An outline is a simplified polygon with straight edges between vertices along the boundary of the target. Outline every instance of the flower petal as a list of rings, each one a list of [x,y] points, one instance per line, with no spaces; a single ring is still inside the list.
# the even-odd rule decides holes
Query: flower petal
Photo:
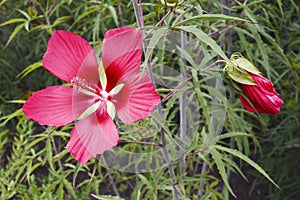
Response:
[[[253,112],[257,112],[276,115],[280,112],[280,108],[283,104],[284,103],[280,96],[275,90],[273,85],[271,81],[266,78],[262,76],[256,75],[250,73],[251,76],[256,83],[258,85],[248,85],[240,84],[241,87],[245,95],[253,105],[252,107],[240,94],[240,99],[242,104],[248,111]]]
[[[84,63],[89,66],[86,68],[92,69],[89,71],[97,71],[98,65],[96,56],[92,48],[87,41],[78,35],[73,33],[61,30],[59,30],[54,32],[49,41],[47,51],[43,58],[43,66],[53,74],[64,81],[69,82],[74,77],[78,75],[78,71],[83,64]]]
[[[140,30],[135,28],[127,27],[122,28],[109,30],[105,35],[102,50],[102,59],[103,65],[105,69],[108,82],[107,91],[108,92],[118,83],[122,82],[127,80],[138,73],[140,69],[142,50],[142,35]]]
[[[97,154],[101,154],[105,151],[111,149],[112,147],[117,145],[119,137],[118,132],[114,123],[107,113],[106,110],[106,105],[104,101],[100,106],[99,110],[85,118],[76,123],[71,133],[70,141],[67,145],[68,150],[74,157],[77,160],[82,164],[88,161],[88,159],[96,157]]]
[[[27,100],[22,109],[25,114],[27,118],[32,119],[42,125],[54,126],[57,127],[65,125],[71,122],[75,119],[72,112],[72,95],[73,89],[69,87],[65,86],[52,86],[34,93],[31,97]]]
[[[119,117],[124,123],[129,124],[137,120],[145,118],[149,116],[153,110],[156,105],[160,103],[160,97],[155,91],[154,84],[150,80],[147,74],[145,72],[142,77],[138,74],[126,83],[121,90],[121,91],[112,97],[112,101],[116,108],[117,113]]]

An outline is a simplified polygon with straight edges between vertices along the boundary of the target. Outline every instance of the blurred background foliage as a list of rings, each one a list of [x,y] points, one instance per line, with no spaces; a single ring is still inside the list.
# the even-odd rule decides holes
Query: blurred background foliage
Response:
[[[237,93],[229,84],[225,84],[227,98],[226,103],[226,120],[217,147],[213,147],[213,153],[203,156],[200,151],[204,144],[206,132],[209,128],[209,119],[205,119],[205,105],[210,104],[209,92],[201,84],[201,78],[195,76],[182,91],[189,91],[198,99],[201,109],[200,114],[203,121],[198,122],[201,126],[195,131],[198,136],[186,151],[186,166],[183,170],[180,162],[174,161],[173,165],[176,177],[169,177],[169,168],[160,168],[155,171],[139,174],[121,172],[107,167],[100,161],[96,166],[93,159],[81,167],[64,149],[69,137],[71,125],[55,130],[50,127],[41,126],[34,122],[27,120],[21,110],[22,104],[33,92],[51,85],[63,83],[41,67],[41,60],[47,46],[47,41],[54,30],[61,29],[74,32],[88,40],[95,49],[100,48],[104,34],[109,29],[128,25],[138,27],[132,1],[118,0],[101,1],[97,0],[60,0],[1,0],[0,5],[0,134],[0,199],[170,199],[174,198],[174,188],[171,179],[178,185],[179,199],[233,199],[233,193],[240,199],[297,199],[300,194],[300,138],[299,134],[300,124],[299,90],[300,86],[300,59],[299,55],[300,45],[300,2],[295,0],[268,0],[234,1],[222,0],[182,1],[173,9],[153,0],[147,2],[141,1],[145,27],[149,30],[154,30],[154,26],[170,29],[176,29],[179,22],[186,19],[184,25],[189,26],[193,25],[207,34],[221,47],[222,52],[214,51],[207,45],[208,39],[196,42],[194,46],[201,47],[201,51],[193,55],[201,63],[196,66],[188,66],[189,70],[202,69],[219,59],[220,53],[224,52],[228,57],[234,52],[240,52],[262,71],[263,75],[270,79],[285,102],[279,115],[275,116],[249,113],[243,109],[237,97]],[[178,129],[178,116],[179,110],[177,102],[180,95],[176,94],[165,103],[163,107],[171,135]],[[123,130],[132,131],[145,128],[148,123],[146,119],[144,123],[138,122],[129,127],[120,127],[121,140],[128,141],[123,144],[123,149],[131,149],[136,147],[138,151],[151,151],[147,147],[130,144],[131,136]],[[183,65],[176,62],[177,58],[169,52],[158,52],[153,54],[152,63],[154,67],[159,65],[159,61],[177,70]],[[253,169],[245,159],[250,158],[260,165],[281,188],[279,189],[261,174],[260,168]],[[194,39],[195,33],[190,32],[187,37]],[[240,157],[232,149],[236,149],[244,155]],[[236,17],[241,20],[231,20],[225,16]],[[162,90],[158,90],[163,98],[167,94]],[[143,137],[137,137],[135,141],[143,141]],[[232,151],[224,151],[225,146]],[[218,65],[219,70],[224,66]],[[93,169],[97,170],[93,176]]]

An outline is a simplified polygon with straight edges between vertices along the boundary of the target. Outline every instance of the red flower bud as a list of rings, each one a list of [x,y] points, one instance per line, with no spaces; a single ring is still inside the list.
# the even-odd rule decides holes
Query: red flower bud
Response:
[[[240,99],[242,104],[248,111],[253,112],[257,112],[276,115],[280,112],[280,108],[283,104],[284,103],[280,96],[275,90],[273,85],[271,81],[266,78],[262,76],[249,73],[249,74],[252,78],[256,84],[257,85],[250,85],[238,83],[243,92],[248,99],[251,103],[253,105],[250,105],[248,101],[241,95],[240,94]]]

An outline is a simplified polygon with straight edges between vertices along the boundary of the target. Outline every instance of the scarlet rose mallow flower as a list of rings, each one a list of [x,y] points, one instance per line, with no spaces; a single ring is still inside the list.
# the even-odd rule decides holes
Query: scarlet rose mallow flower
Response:
[[[240,100],[244,108],[250,112],[256,112],[268,114],[272,114],[277,115],[280,111],[280,109],[284,102],[283,101],[280,96],[275,90],[273,85],[271,81],[261,75],[259,70],[248,60],[243,57],[240,53],[233,53],[230,59],[235,66],[231,65],[231,63],[227,63],[224,69],[225,72],[232,82],[234,87],[241,91],[247,99],[244,98],[243,95],[239,94]]]
[[[149,116],[156,105],[160,103],[160,97],[155,91],[154,85],[150,80],[146,73],[140,74],[140,68],[142,52],[142,35],[140,30],[132,27],[125,27],[121,28],[109,30],[105,35],[102,48],[102,62],[98,63],[96,55],[92,48],[86,40],[79,36],[70,32],[59,30],[54,32],[49,41],[47,51],[43,57],[43,67],[62,80],[67,82],[70,86],[51,86],[34,93],[26,102],[23,107],[23,111],[27,117],[43,125],[59,127],[69,124],[75,121],[75,125],[71,132],[70,139],[66,147],[71,154],[82,164],[117,145],[119,138],[117,129],[113,121],[115,111],[118,116],[125,124],[129,124],[137,120],[145,118]]]
[[[280,108],[283,104],[284,103],[280,96],[275,90],[273,85],[271,81],[266,78],[265,77],[249,73],[249,74],[252,78],[256,84],[257,85],[253,85],[239,84],[244,94],[248,99],[251,103],[253,105],[250,105],[248,101],[241,95],[239,95],[241,102],[245,109],[246,109],[250,112],[258,112],[268,114],[272,114],[276,115],[280,112]]]

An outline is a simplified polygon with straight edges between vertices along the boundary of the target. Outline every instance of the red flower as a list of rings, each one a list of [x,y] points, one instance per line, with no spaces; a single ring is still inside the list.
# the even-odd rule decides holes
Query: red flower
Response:
[[[271,81],[266,78],[262,76],[249,73],[249,74],[256,84],[257,85],[251,85],[243,84],[239,83],[239,85],[243,91],[243,92],[252,104],[252,105],[249,104],[247,100],[240,95],[240,99],[242,104],[248,111],[253,112],[257,112],[276,115],[280,112],[280,108],[283,104],[284,103],[280,96],[275,90]]]
[[[33,94],[27,101],[23,107],[23,111],[28,118],[36,121],[43,125],[59,127],[70,123],[76,120],[76,123],[71,133],[70,140],[67,146],[68,151],[81,163],[85,163],[90,159],[117,145],[119,137],[117,130],[112,118],[115,110],[120,119],[127,124],[148,117],[153,110],[155,105],[159,104],[160,100],[159,95],[155,92],[153,84],[146,73],[139,75],[142,51],[142,39],[141,30],[129,27],[124,28],[109,30],[105,35],[102,48],[102,61],[103,67],[99,68],[104,70],[98,71],[98,61],[95,53],[87,41],[75,34],[65,31],[55,31],[49,41],[47,51],[43,58],[43,67],[59,78],[71,84],[71,86],[50,86]]]

